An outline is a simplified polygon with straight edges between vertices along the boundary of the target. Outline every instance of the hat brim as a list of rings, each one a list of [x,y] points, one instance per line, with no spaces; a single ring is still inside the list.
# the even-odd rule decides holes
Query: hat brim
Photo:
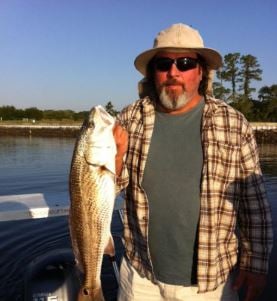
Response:
[[[147,70],[147,66],[151,59],[158,53],[163,51],[172,52],[194,52],[198,54],[202,57],[203,57],[207,64],[209,69],[211,69],[216,70],[222,66],[222,58],[220,54],[215,50],[210,48],[187,48],[167,47],[158,47],[145,51],[136,57],[134,64],[137,70],[145,76],[146,76]]]

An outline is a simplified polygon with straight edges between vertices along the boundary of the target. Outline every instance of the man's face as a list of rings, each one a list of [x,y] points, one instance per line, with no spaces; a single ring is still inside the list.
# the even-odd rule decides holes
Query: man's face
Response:
[[[179,109],[183,107],[193,99],[197,96],[199,96],[198,91],[199,85],[202,79],[202,69],[198,63],[193,65],[190,58],[197,59],[197,54],[192,52],[180,53],[165,52],[161,52],[156,55],[156,64],[154,64],[154,78],[156,89],[160,99],[160,104],[166,109],[172,111]],[[187,63],[191,63],[193,68],[182,72],[182,65],[179,71],[178,67],[178,63],[169,65],[168,70],[162,70],[166,68],[159,68],[159,62],[158,64],[160,58],[168,58],[172,59],[185,58],[189,58]]]

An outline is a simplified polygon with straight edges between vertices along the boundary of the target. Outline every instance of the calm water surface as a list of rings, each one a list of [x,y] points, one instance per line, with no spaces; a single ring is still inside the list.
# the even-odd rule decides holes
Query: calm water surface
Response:
[[[68,178],[70,165],[75,139],[63,138],[46,138],[32,137],[28,138],[22,137],[0,137],[0,195],[26,194],[33,193],[43,193],[46,199],[51,198],[57,199],[62,198],[68,198]]]

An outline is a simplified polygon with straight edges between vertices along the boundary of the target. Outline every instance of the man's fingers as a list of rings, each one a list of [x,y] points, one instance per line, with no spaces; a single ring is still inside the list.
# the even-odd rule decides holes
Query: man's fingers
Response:
[[[122,156],[127,152],[128,144],[128,134],[126,130],[118,123],[116,123],[113,129],[113,133],[115,141],[117,147],[117,151],[118,155],[122,155]]]

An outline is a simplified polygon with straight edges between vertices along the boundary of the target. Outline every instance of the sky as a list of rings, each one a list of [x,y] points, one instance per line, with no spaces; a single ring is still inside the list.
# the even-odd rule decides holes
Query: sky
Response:
[[[118,111],[138,98],[137,83],[142,77],[133,64],[135,57],[145,50],[152,48],[154,38],[158,32],[175,23],[185,23],[200,31],[206,47],[214,48],[224,56],[228,53],[239,52],[243,55],[251,54],[256,57],[263,72],[261,81],[252,83],[257,89],[277,83],[276,73],[277,67],[277,0],[234,0],[230,1],[202,0],[195,1],[173,0],[35,0],[0,0],[0,106],[9,105],[22,109],[33,107],[44,110],[48,109],[59,110],[68,109],[78,111],[88,110],[98,104],[104,105],[110,100]]]

